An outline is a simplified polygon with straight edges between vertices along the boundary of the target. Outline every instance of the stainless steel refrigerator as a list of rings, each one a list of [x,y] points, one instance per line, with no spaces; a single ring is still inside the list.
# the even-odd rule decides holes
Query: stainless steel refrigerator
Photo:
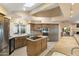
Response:
[[[9,50],[8,37],[8,32],[7,29],[8,31],[7,27],[8,29],[7,25],[9,25],[4,21],[5,22],[1,21],[0,22],[0,56],[5,56],[9,55]]]
[[[59,37],[59,25],[58,24],[55,24],[51,25],[51,26],[49,30],[49,34],[48,32],[49,36],[48,35],[49,38],[49,42],[54,42],[58,41]]]

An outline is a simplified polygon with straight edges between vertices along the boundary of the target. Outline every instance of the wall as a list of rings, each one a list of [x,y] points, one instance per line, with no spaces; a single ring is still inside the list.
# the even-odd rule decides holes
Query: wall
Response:
[[[79,3],[75,3],[72,7],[73,13],[73,15],[75,15],[79,14]]]
[[[11,15],[13,15],[10,21],[10,34],[11,36],[15,34],[13,33],[17,30],[15,28],[14,30],[15,24],[15,23],[19,24],[17,23],[23,23],[24,24],[26,29],[26,33],[24,34],[29,34],[30,32],[30,26],[29,22],[31,21],[28,21],[32,19],[31,18],[29,14],[24,12],[15,12]]]
[[[64,16],[66,17],[70,17],[71,13],[71,5],[73,4],[69,3],[59,3],[59,5],[61,9],[61,11],[62,11]]]
[[[26,29],[27,27],[26,31],[27,29],[26,33],[29,34],[31,33],[31,29],[30,24],[27,24],[27,25]]]
[[[25,24],[25,33],[26,31],[25,35],[27,32],[27,24],[26,20],[18,19],[14,19],[10,20],[10,36],[16,35],[14,33],[17,31],[15,27],[16,24],[19,24],[20,21],[24,26]]]
[[[62,28],[65,26],[71,27],[70,28],[70,35],[73,35],[76,28],[76,24],[75,23],[67,22],[62,22],[61,21],[60,26],[61,29],[60,29],[62,33]]]

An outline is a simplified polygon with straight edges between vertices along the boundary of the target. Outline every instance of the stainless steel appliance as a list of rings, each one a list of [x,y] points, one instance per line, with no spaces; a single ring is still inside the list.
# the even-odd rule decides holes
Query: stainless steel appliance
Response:
[[[15,38],[11,38],[10,40],[9,38],[9,56],[13,51],[14,53],[15,47]]]
[[[49,36],[49,40],[50,42],[57,41],[58,41],[59,37],[59,25],[58,24],[54,24],[50,27],[49,31],[49,35],[48,38]]]
[[[2,45],[4,37],[3,36],[3,27],[1,23],[0,24],[0,52],[3,47],[3,45]]]
[[[48,36],[48,28],[43,28],[42,30],[43,36]]]
[[[8,37],[8,25],[7,27],[8,23],[6,20],[5,18],[5,20],[1,20],[0,23],[0,56],[5,56],[9,55],[9,50]]]

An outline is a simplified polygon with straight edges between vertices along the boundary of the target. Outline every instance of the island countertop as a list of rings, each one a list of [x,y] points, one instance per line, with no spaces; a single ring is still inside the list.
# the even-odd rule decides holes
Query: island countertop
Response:
[[[17,35],[13,35],[9,37],[9,40],[16,37],[27,36],[27,34],[19,34]]]
[[[31,39],[32,38],[27,38],[27,55],[30,56],[35,56],[40,55],[43,51],[47,49],[47,36],[36,36],[34,40],[33,38]],[[37,37],[37,38],[36,39],[36,37]]]
[[[27,38],[27,40],[33,41],[37,41],[44,38],[47,38],[47,36],[38,36],[37,39]]]

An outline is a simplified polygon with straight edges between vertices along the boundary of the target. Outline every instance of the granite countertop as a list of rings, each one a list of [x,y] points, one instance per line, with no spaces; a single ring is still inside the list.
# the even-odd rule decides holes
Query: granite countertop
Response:
[[[40,35],[42,36],[37,36],[38,38],[37,39],[27,38],[27,34],[21,34],[17,35],[13,35],[9,37],[9,40],[16,37],[26,36],[27,40],[34,41],[41,40],[39,39],[47,38],[47,36],[44,36]]]
[[[27,40],[33,41],[37,41],[44,38],[47,38],[47,36],[37,36],[40,38],[35,39],[27,38]]]
[[[20,34],[18,35],[14,35],[9,37],[9,40],[16,37],[27,36],[27,34]]]

